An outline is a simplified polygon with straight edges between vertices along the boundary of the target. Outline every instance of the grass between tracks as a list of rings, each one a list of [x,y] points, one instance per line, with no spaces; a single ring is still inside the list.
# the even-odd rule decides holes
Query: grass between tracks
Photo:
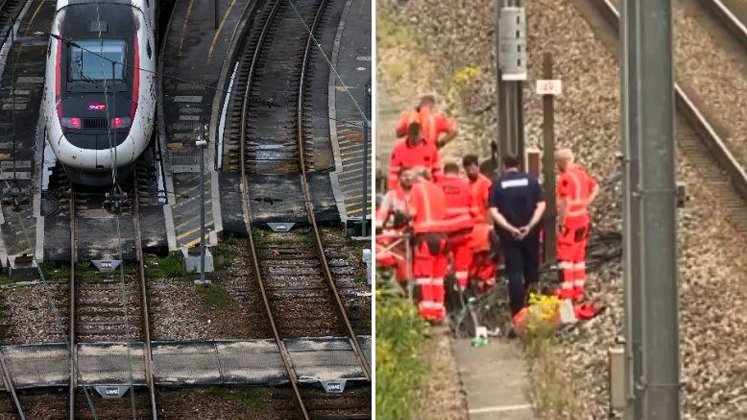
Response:
[[[376,406],[377,418],[386,419],[409,419],[418,408],[417,391],[425,378],[427,371],[420,357],[424,341],[423,332],[424,324],[419,318],[416,308],[409,301],[397,296],[389,294],[377,285],[381,283],[377,281],[376,300]],[[382,276],[381,272],[376,274]]]
[[[216,387],[214,386],[207,389],[207,393],[224,397],[228,400],[238,403],[249,409],[248,412],[256,414],[270,412],[269,395],[270,391],[268,388],[256,387],[248,387],[226,388]]]

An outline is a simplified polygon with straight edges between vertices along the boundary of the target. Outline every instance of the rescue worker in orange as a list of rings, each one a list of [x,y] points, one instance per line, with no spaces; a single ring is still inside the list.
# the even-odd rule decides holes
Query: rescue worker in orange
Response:
[[[495,235],[488,209],[489,197],[492,181],[480,172],[478,157],[474,155],[466,155],[462,161],[470,187],[472,196],[472,211],[474,224],[472,234],[471,248],[473,255],[469,277],[477,280],[478,291],[483,292],[492,288],[495,284],[497,265],[491,251],[491,237]]]
[[[437,181],[441,175],[441,161],[440,154],[434,142],[427,140],[423,134],[421,122],[418,115],[415,113],[409,121],[407,130],[407,137],[397,142],[392,150],[389,167],[388,190],[395,189],[398,184],[398,175],[400,170],[403,166],[410,167],[426,167],[429,171],[429,177],[433,180]]]
[[[433,96],[423,96],[415,110],[421,121],[423,134],[427,142],[434,145],[438,148],[442,148],[456,137],[457,133],[456,122],[452,119],[448,118],[444,115],[435,111],[436,101]],[[396,128],[396,135],[398,138],[407,135],[408,123],[411,116],[411,111],[405,111],[401,117]]]
[[[445,316],[445,309],[444,302],[445,298],[444,279],[447,269],[448,240],[444,223],[446,212],[445,198],[442,189],[427,179],[428,169],[416,169],[415,181],[411,189],[407,207],[412,218],[413,240],[413,276],[419,293],[415,293],[421,318],[436,322],[442,322]]]
[[[403,283],[407,281],[409,263],[405,257],[405,248],[403,243],[392,245],[400,239],[404,231],[409,225],[409,215],[407,211],[407,203],[414,178],[412,168],[402,167],[399,174],[399,188],[388,190],[376,212],[377,239],[376,244],[376,262],[382,266],[394,268],[396,281]]]
[[[390,218],[393,218],[393,224],[395,228],[401,227],[402,223],[397,219],[407,214],[407,202],[414,179],[413,169],[406,166],[400,168],[398,179],[399,184],[396,188],[388,190],[376,212],[376,219],[377,227],[381,228],[386,225]]]
[[[469,271],[472,261],[471,239],[474,222],[472,195],[468,181],[459,175],[459,166],[455,163],[447,163],[444,167],[444,175],[438,184],[442,189],[445,196],[446,212],[445,228],[449,236],[449,245],[452,255],[452,267],[459,287],[463,290],[467,288],[469,277]]]
[[[560,174],[557,185],[558,221],[557,257],[562,281],[558,296],[564,299],[582,300],[586,281],[586,248],[590,230],[590,218],[588,207],[594,200],[599,192],[599,187],[595,180],[580,167],[574,163],[574,155],[570,149],[562,149],[557,151],[555,156],[556,164]]]

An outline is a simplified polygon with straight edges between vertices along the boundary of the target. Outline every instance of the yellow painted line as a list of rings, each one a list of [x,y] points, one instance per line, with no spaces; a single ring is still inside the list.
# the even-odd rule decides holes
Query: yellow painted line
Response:
[[[24,36],[28,35],[28,31],[29,31],[40,10],[44,4],[45,2],[40,0],[39,4],[32,15],[32,16],[24,32]]]
[[[358,159],[362,158],[362,153],[359,152],[361,151],[352,150],[354,151],[342,152],[341,153],[342,158],[343,156],[343,160],[351,160],[356,158]],[[347,159],[344,158],[347,157],[351,157]]]
[[[201,227],[197,227],[197,228],[192,229],[177,236],[178,239],[182,239],[188,236],[197,232],[201,229]],[[206,224],[206,228],[212,226],[213,222],[211,221],[207,223]]]
[[[199,184],[197,185],[192,187],[188,189],[181,191],[177,191],[177,195],[178,194],[185,196],[189,196],[192,192],[197,191],[198,191],[200,187]],[[199,197],[195,196],[193,197],[189,197],[184,200],[180,201],[180,203],[183,203],[192,201],[199,198]],[[210,193],[209,192],[209,186],[207,182],[206,184],[206,193]],[[206,200],[208,200],[209,199],[208,194],[206,194]]]
[[[178,230],[183,228],[192,223],[199,223],[199,215],[195,218],[193,218],[179,224],[179,225],[175,226],[175,230]],[[206,210],[206,224],[212,222],[212,220],[208,220],[209,215],[211,219],[212,213],[211,215],[211,210]]]
[[[217,31],[216,31],[210,46],[208,54],[208,59],[211,60],[213,51],[223,27],[226,20],[231,10],[234,6],[237,0],[232,0],[232,1],[223,16],[220,23]]]
[[[6,153],[0,153],[0,160],[4,159],[8,159],[12,156],[10,154]]]
[[[199,237],[195,239],[184,244],[187,248],[190,248],[200,243],[200,239]],[[206,245],[209,240],[209,235],[207,235],[203,238],[205,238]]]
[[[336,91],[341,92],[346,92],[347,90],[347,88],[342,86],[337,86],[336,89]]]
[[[359,143],[353,143],[351,144],[345,144],[340,146],[339,149],[342,150],[361,149],[362,147],[363,146]]]
[[[185,19],[183,23],[182,32],[180,38],[178,51],[178,55],[181,56],[182,49],[185,35],[189,19],[190,18],[194,0],[190,0],[190,2],[188,6],[187,13]]]
[[[176,143],[167,143],[167,148],[183,148],[184,144],[183,143],[179,143],[175,142]]]

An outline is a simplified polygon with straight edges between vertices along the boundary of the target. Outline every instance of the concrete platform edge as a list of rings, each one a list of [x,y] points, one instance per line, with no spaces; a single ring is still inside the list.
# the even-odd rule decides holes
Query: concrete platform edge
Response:
[[[331,59],[332,67],[329,73],[328,94],[328,106],[330,138],[335,165],[335,169],[338,173],[343,171],[342,159],[337,135],[336,90],[336,76],[335,72],[332,68],[336,68],[337,66],[342,36],[344,31],[347,17],[349,13],[352,0],[348,0],[346,4],[336,32]]]
[[[216,234],[220,234],[223,230],[222,210],[221,209],[220,198],[219,173],[215,167],[218,139],[218,121],[219,115],[222,109],[221,104],[221,99],[223,99],[223,89],[218,89],[214,96],[209,128],[209,135],[214,147],[209,148],[209,160],[212,164],[210,172],[211,188],[211,202],[214,226],[214,230]],[[231,63],[235,57],[236,48],[239,44],[238,35],[244,32],[244,28],[247,22],[248,12],[256,6],[257,0],[248,1],[241,13],[238,25],[234,27],[226,54],[223,62],[217,86],[221,88],[225,87],[227,77],[230,70],[232,68]],[[217,242],[210,241],[209,246],[217,246]]]
[[[343,192],[341,187],[339,181],[338,173],[336,171],[329,174],[330,182],[340,218],[341,223],[347,226],[348,217]]]
[[[163,160],[161,161],[164,174],[164,186],[167,203],[163,205],[169,251],[173,252],[177,250],[175,227],[171,207],[176,201],[176,197],[173,180],[173,175],[170,166]],[[164,159],[165,153],[167,153],[166,139],[166,135],[164,123],[163,94],[163,82],[159,76],[156,86],[158,98],[157,104],[158,134],[158,140],[161,159]],[[157,66],[159,73],[163,73],[163,54],[172,24],[172,20],[170,17],[162,39],[159,53]]]

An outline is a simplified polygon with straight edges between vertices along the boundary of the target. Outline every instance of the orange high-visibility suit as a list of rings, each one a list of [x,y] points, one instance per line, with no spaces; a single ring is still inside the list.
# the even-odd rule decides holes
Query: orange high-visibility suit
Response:
[[[400,187],[387,192],[380,206],[376,212],[376,219],[377,229],[384,229],[376,236],[376,263],[380,266],[394,268],[397,281],[401,283],[406,282],[408,275],[407,269],[409,263],[406,259],[405,252],[405,245],[402,243],[393,245],[396,241],[401,239],[402,234],[407,225],[399,227],[384,226],[386,223],[395,212],[407,213],[407,202],[408,194]]]
[[[425,319],[437,321],[443,320],[445,316],[444,297],[445,299],[444,278],[447,268],[448,239],[445,233],[444,221],[446,214],[445,198],[442,189],[433,183],[426,180],[421,180],[412,186],[408,203],[408,210],[413,214],[412,225],[415,236],[413,247],[413,274],[420,293],[418,305],[420,316]]]
[[[491,254],[490,233],[491,225],[488,220],[488,201],[492,182],[486,175],[480,174],[473,180],[470,179],[470,184],[473,201],[474,227],[472,233],[472,243],[473,257],[469,277],[478,280],[481,289],[485,290],[494,287],[497,269],[497,265]]]
[[[412,119],[413,114],[417,113],[417,116],[422,125],[421,132],[424,138],[431,144],[438,147],[438,141],[439,137],[442,133],[446,133],[453,129],[456,129],[455,121],[446,117],[443,114],[435,112],[429,109],[424,108],[419,111],[407,111],[403,112],[396,126],[396,132],[399,137],[406,136],[409,123]]]
[[[568,200],[568,207],[566,216],[557,238],[557,258],[562,280],[560,293],[561,297],[577,300],[582,298],[584,291],[586,279],[586,248],[590,227],[590,218],[587,206],[589,196],[597,182],[581,168],[572,164],[562,172],[558,180],[557,189],[558,202],[562,199]]]
[[[469,271],[472,261],[472,231],[474,223],[473,218],[473,206],[471,190],[468,181],[454,174],[445,174],[438,184],[444,192],[446,204],[446,218],[445,223],[449,236],[449,243],[453,258],[452,266],[458,283],[461,288],[466,288],[469,280]]]
[[[399,140],[394,147],[391,153],[389,168],[388,187],[389,190],[395,189],[399,184],[399,173],[402,167],[407,167],[411,168],[418,167],[423,167],[429,169],[433,180],[436,181],[440,179],[441,175],[441,163],[440,154],[435,144],[423,138],[417,146],[412,146],[408,143],[407,139]]]

